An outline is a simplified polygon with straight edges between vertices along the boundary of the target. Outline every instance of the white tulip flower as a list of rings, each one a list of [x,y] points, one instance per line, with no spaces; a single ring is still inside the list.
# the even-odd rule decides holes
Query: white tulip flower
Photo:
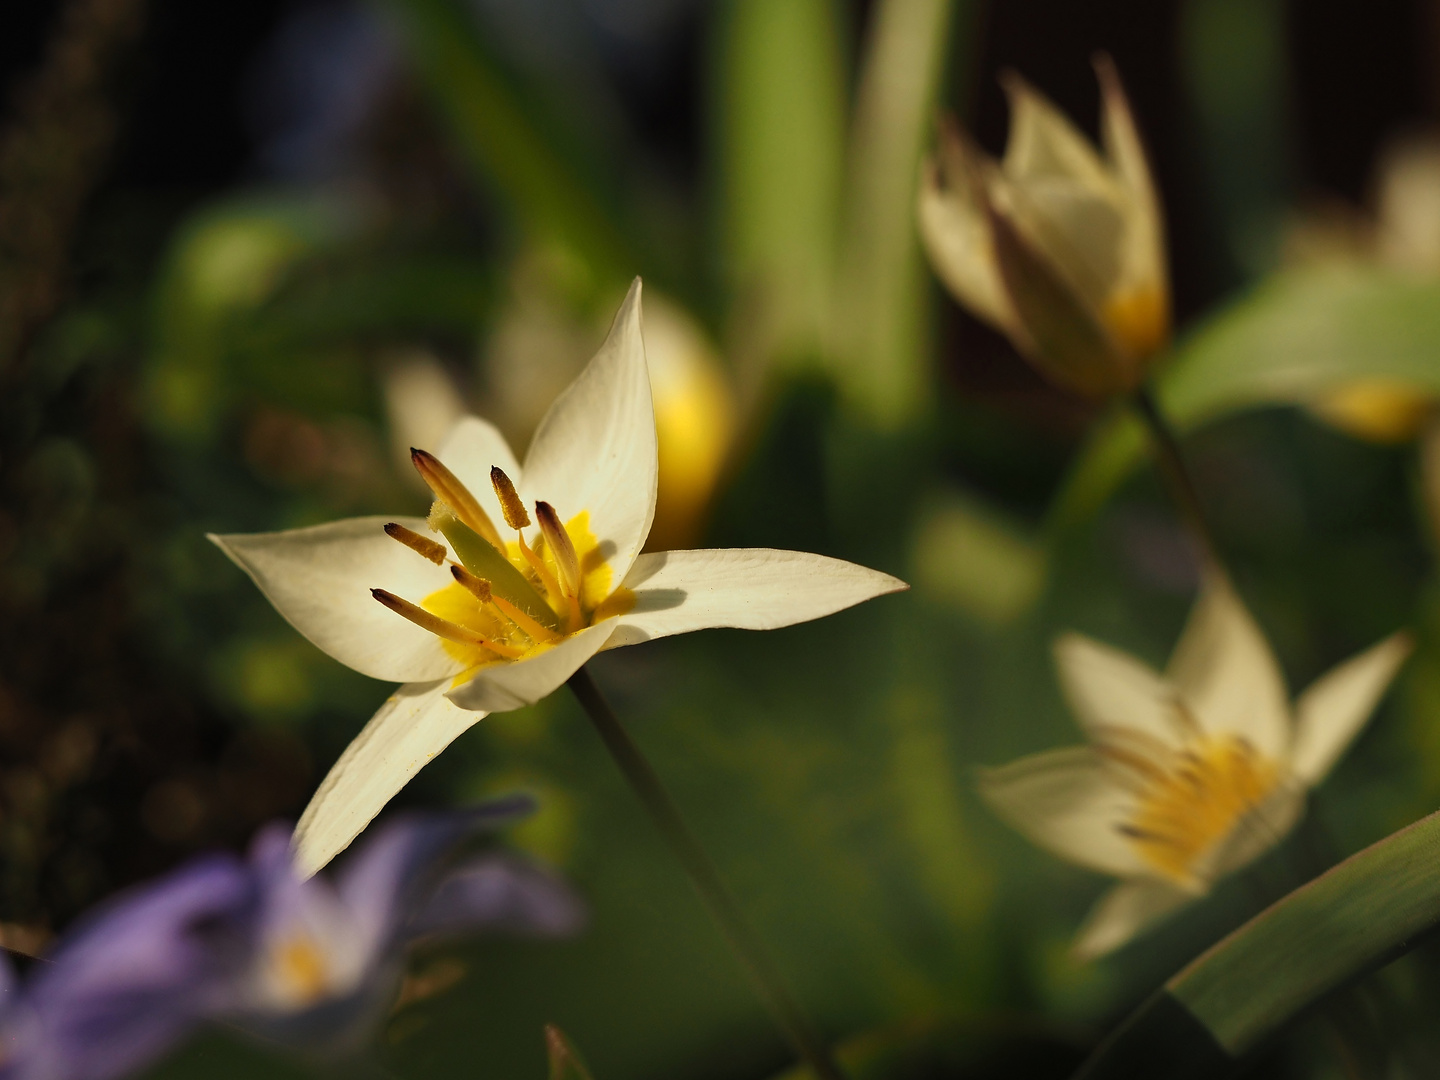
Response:
[[[641,289],[637,278],[598,354],[553,404],[537,430],[522,468],[495,426],[472,416],[461,419],[433,455],[415,450],[414,463],[437,497],[429,519],[360,518],[276,533],[210,537],[240,566],[296,630],[337,660],[373,678],[403,683],[343,754],[318,789],[295,831],[296,863],[309,875],[342,850],[420,769],[484,714],[527,706],[554,691],[600,650],[710,627],[771,629],[811,620],[908,586],[889,575],[825,556],[769,549],[696,550],[641,554],[654,515],[658,471],[656,428],[641,332]]]
[[[1102,92],[1102,154],[1043,96],[1013,73],[1004,82],[1012,108],[1012,127],[1003,160],[995,163],[954,126],[942,127],[939,146],[922,170],[918,201],[919,232],[934,270],[961,305],[1005,334],[1050,379],[1085,396],[1102,397],[1134,390],[1170,335],[1170,304],[1161,209],[1137,128],[1113,63],[1101,56],[1096,65]]]
[[[1038,845],[1069,861],[1123,879],[1097,903],[1076,938],[1075,951],[1083,958],[1097,957],[1124,944],[1148,925],[1209,891],[1216,879],[1249,863],[1281,840],[1302,817],[1307,792],[1324,778],[1367,720],[1412,646],[1408,633],[1396,633],[1324,675],[1299,697],[1292,712],[1281,673],[1266,640],[1228,583],[1212,572],[1163,676],[1119,650],[1071,633],[1057,641],[1056,656],[1062,688],[1091,745],[1041,753],[983,773],[980,792],[994,810]]]

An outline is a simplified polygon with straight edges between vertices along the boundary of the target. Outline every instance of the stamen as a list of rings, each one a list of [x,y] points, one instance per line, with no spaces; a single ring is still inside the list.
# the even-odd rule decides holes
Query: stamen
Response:
[[[502,508],[507,525],[517,531],[530,526],[530,518],[510,479],[500,467],[493,466],[490,473],[491,481]]]
[[[1157,782],[1163,779],[1165,774],[1162,768],[1139,754],[1108,743],[1102,743],[1096,745],[1096,750],[1101,756],[1131,769],[1146,779]]]
[[[473,594],[482,605],[490,603],[493,597],[490,582],[471,573],[463,567],[458,565],[451,565],[451,574],[457,582]]]
[[[561,589],[557,580],[549,571],[540,555],[528,545],[524,537],[523,533],[517,532],[518,545],[522,555],[539,578],[542,585],[548,595],[563,599],[565,595]]]
[[[494,593],[489,581],[470,572],[463,567],[452,564],[451,572],[456,581],[473,594],[482,605],[491,604],[534,641],[552,642],[560,640],[560,635],[537,621],[524,611],[504,598]]]
[[[395,522],[390,522],[383,527],[386,534],[415,551],[438,566],[443,564],[449,550],[443,545],[427,538]]]
[[[495,595],[492,599],[493,604],[525,633],[534,640],[554,642],[561,640],[561,634],[540,623],[521,609],[502,597]]]
[[[572,541],[552,506],[548,502],[540,501],[535,504],[536,516],[539,526],[554,556],[567,597],[578,598],[580,593],[581,577],[579,561]]]
[[[495,526],[474,496],[445,465],[430,453],[411,447],[411,460],[421,477],[437,498],[452,510],[458,519],[494,546],[502,550],[504,545]]]
[[[418,606],[383,589],[371,589],[372,596],[386,607],[424,629],[445,639],[463,645],[479,646],[507,658],[514,659],[524,654],[520,650],[488,639],[460,625],[435,615]]]

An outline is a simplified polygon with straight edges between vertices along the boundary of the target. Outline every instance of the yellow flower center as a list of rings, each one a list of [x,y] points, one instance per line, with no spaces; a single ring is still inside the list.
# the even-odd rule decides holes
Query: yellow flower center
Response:
[[[385,526],[388,535],[441,566],[452,549],[456,558],[450,566],[454,582],[424,597],[418,605],[379,589],[371,590],[377,600],[441,638],[443,648],[465,667],[455,681],[464,681],[480,668],[518,660],[545,651],[572,634],[630,609],[635,597],[628,589],[614,587],[607,552],[591,530],[588,511],[582,511],[563,524],[549,503],[535,503],[535,518],[539,526],[532,543],[523,533],[532,521],[508,477],[497,466],[491,475],[507,526],[515,530],[515,541],[505,542],[476,499],[439,461],[421,451],[411,451],[416,466],[437,497],[429,523],[450,542],[450,549],[394,523]]]
[[[1129,355],[1137,360],[1149,359],[1163,347],[1169,334],[1169,309],[1163,290],[1149,285],[1118,290],[1106,301],[1101,317],[1110,334]]]
[[[314,942],[302,937],[285,939],[275,948],[271,956],[272,971],[277,985],[287,1002],[302,1005],[313,1003],[325,995],[329,985],[328,971],[324,955]]]
[[[1185,888],[1196,887],[1198,864],[1274,791],[1281,772],[1276,763],[1260,754],[1246,738],[1235,735],[1195,737],[1183,750],[1170,752],[1158,758],[1110,745],[1100,749],[1108,758],[1131,770],[1140,783],[1133,818],[1116,826],[1155,872]]]

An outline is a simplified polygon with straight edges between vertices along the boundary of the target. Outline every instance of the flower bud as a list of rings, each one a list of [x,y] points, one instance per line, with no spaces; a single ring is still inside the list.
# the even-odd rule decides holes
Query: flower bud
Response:
[[[1003,79],[1012,107],[1012,128],[1004,157],[996,163],[952,125],[942,125],[937,147],[922,171],[918,205],[920,234],[935,271],[961,305],[1008,336],[1020,352],[1052,381],[1088,397],[1102,398],[1136,389],[1153,359],[1167,346],[1170,326],[1169,293],[1159,206],[1139,136],[1113,64],[1104,56],[1095,62],[1102,93],[1102,154],[1045,98],[1014,74]]]

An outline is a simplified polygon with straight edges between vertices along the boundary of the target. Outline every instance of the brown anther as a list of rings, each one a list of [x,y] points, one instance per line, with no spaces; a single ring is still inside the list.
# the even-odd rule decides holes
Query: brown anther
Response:
[[[499,466],[493,466],[490,473],[490,478],[503,512],[507,525],[517,531],[527,527],[531,524],[529,516],[511,480]]]
[[[503,548],[497,529],[475,497],[465,486],[438,458],[424,450],[411,448],[411,460],[420,476],[438,499],[452,510],[458,519],[497,548]]]
[[[522,655],[521,650],[501,643],[491,641],[465,627],[435,615],[421,607],[383,589],[371,589],[372,596],[386,607],[424,629],[442,638],[462,645],[479,646],[506,658],[514,658]]]
[[[490,582],[472,573],[460,565],[451,565],[451,572],[456,582],[473,594],[482,605],[490,603],[492,599],[492,591]]]
[[[556,562],[566,594],[570,597],[579,597],[581,579],[579,560],[572,541],[553,507],[545,501],[535,503],[536,519]]]
[[[444,545],[429,539],[395,522],[390,522],[383,527],[386,534],[418,553],[438,566],[444,563],[448,550]]]

